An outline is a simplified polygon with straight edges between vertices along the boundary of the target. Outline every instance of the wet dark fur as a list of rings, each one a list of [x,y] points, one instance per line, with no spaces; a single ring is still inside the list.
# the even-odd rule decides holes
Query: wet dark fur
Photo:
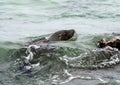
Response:
[[[64,30],[58,31],[51,35],[48,40],[53,41],[62,41],[71,39],[74,35],[75,34],[75,30],[71,29],[72,30]]]
[[[71,30],[61,30],[54,33],[47,39],[44,37],[39,39],[33,40],[35,41],[28,42],[27,46],[32,45],[30,44],[39,45],[41,43],[50,43],[52,41],[65,41],[70,39],[74,36],[75,32],[75,30],[73,29],[69,29]]]

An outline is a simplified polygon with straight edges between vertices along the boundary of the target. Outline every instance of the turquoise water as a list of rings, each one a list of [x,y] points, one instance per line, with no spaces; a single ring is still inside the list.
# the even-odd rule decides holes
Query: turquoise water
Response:
[[[14,0],[0,0],[0,78],[0,84],[3,85],[22,85],[26,84],[31,85],[28,81],[33,81],[33,84],[38,85],[44,85],[44,81],[44,80],[37,79],[39,80],[34,80],[34,78],[28,79],[30,78],[26,78],[26,80],[17,78],[13,78],[13,72],[10,72],[10,64],[15,61],[16,58],[11,58],[10,56],[26,42],[32,40],[33,40],[37,37],[47,35],[54,32],[58,30],[67,29],[75,29],[78,35],[78,37],[77,41],[73,42],[69,42],[65,45],[79,48],[83,50],[90,49],[94,49],[96,45],[97,39],[98,41],[100,37],[107,36],[111,36],[111,33],[119,33],[120,29],[120,1],[118,0],[18,0],[20,1]],[[96,75],[93,77],[102,78],[104,81],[103,81],[99,79],[98,80],[94,79],[89,80],[81,79],[75,79],[75,80],[68,83],[68,85],[80,85],[79,82],[83,85],[103,85],[106,80],[109,83],[105,85],[119,85],[120,83],[120,77],[117,76],[120,75],[119,69],[118,69],[114,71],[114,69],[109,69],[108,71],[104,70],[91,71],[90,70],[91,74],[87,71],[82,71],[80,69],[75,72],[72,73],[75,75],[90,76]],[[49,82],[48,81],[46,85],[51,83]],[[108,74],[105,75],[106,71]]]

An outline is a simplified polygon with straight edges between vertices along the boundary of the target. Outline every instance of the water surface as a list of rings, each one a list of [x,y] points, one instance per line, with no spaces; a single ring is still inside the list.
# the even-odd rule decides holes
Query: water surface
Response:
[[[44,79],[39,79],[34,80],[34,78],[23,77],[17,78],[14,77],[14,73],[10,71],[11,64],[15,61],[16,57],[14,58],[9,57],[26,42],[29,41],[33,40],[38,37],[41,36],[47,35],[54,32],[58,30],[67,29],[75,29],[78,35],[78,37],[77,41],[65,43],[65,46],[79,48],[85,51],[87,49],[95,49],[96,47],[96,43],[100,38],[106,36],[104,37],[115,36],[111,34],[114,33],[119,33],[120,29],[120,1],[118,0],[22,0],[18,1],[14,0],[1,0],[0,3],[0,38],[1,36],[0,43],[0,84],[3,85],[20,85],[24,84],[28,85],[32,84],[39,85],[44,85],[51,84],[52,81],[47,82],[47,84],[44,81]],[[120,83],[120,72],[119,65],[117,69],[117,67],[109,69],[99,70],[89,70],[75,69],[75,71],[71,72],[74,76],[79,75],[85,77],[85,78],[75,79],[69,82],[68,85],[81,85],[89,85],[104,85],[105,82],[106,84],[107,85],[119,85]],[[93,79],[86,79],[86,76],[87,77],[91,77]],[[64,84],[67,85],[67,83]],[[39,72],[38,75],[40,74]],[[31,81],[30,83],[28,82]]]

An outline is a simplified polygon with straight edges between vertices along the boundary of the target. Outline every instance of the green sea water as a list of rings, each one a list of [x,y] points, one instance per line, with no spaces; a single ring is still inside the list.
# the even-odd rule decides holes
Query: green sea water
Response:
[[[72,47],[78,48],[84,51],[88,50],[89,49],[94,49],[96,48],[96,44],[99,39],[103,37],[115,37],[116,35],[111,34],[114,33],[119,34],[120,32],[120,1],[118,0],[18,0],[0,0],[0,85],[48,85],[52,84],[50,80],[46,82],[44,79],[34,78],[29,78],[25,76],[23,77],[21,76],[18,78],[15,77],[14,71],[11,71],[11,63],[13,63],[16,59],[16,57],[11,57],[11,55],[28,41],[30,41],[40,37],[48,35],[58,30],[67,29],[75,29],[78,35],[77,41],[72,42],[62,43],[63,46]],[[76,71],[72,71],[73,75],[78,75],[91,77],[94,79],[75,79],[67,83],[63,84],[64,85],[115,85],[119,85],[120,83],[120,76],[119,78],[120,72],[120,67],[115,67],[115,68],[104,70],[90,70],[73,69]],[[39,75],[42,73],[39,73],[35,75]],[[116,36],[119,37],[119,35]]]

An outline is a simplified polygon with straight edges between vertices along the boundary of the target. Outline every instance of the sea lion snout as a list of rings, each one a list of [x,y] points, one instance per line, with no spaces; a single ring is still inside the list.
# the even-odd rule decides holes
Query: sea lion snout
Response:
[[[72,38],[74,36],[75,32],[75,30],[73,29],[67,31],[67,36],[68,38]]]

